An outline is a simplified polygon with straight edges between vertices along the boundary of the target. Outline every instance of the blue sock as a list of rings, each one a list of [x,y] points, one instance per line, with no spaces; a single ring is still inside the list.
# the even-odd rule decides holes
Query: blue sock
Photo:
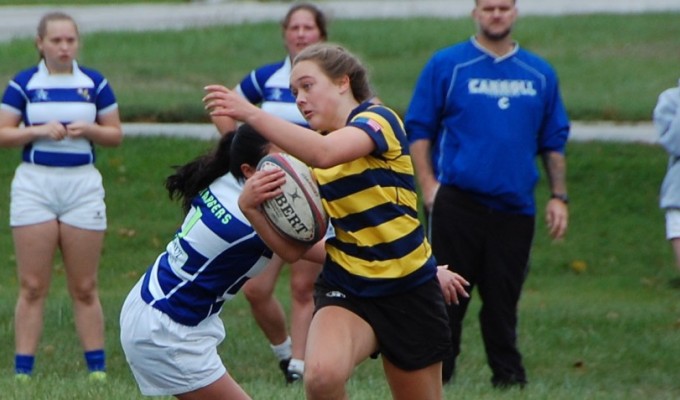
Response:
[[[105,371],[105,353],[103,349],[99,350],[88,351],[84,353],[84,355],[89,372],[101,371]]]
[[[29,355],[15,354],[15,373],[20,374],[28,374],[28,375],[32,374],[34,365],[35,357],[34,355]]]

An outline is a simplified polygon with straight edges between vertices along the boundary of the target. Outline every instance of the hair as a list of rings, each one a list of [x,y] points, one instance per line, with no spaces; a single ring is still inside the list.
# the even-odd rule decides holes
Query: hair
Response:
[[[43,38],[46,33],[48,23],[53,21],[64,20],[72,22],[75,28],[77,35],[80,36],[78,26],[74,19],[69,15],[65,13],[56,11],[54,12],[50,12],[44,15],[40,20],[37,29],[37,34],[38,38]]]
[[[190,209],[193,198],[210,185],[213,181],[229,172],[239,180],[246,180],[240,166],[244,163],[255,167],[258,163],[268,152],[269,142],[249,125],[243,124],[235,131],[227,133],[221,137],[216,148],[210,152],[197,158],[190,162],[181,166],[174,166],[176,172],[166,178],[165,186],[168,191],[170,199],[179,199],[185,212]]]
[[[299,10],[306,10],[313,14],[316,25],[320,32],[322,40],[327,40],[328,37],[327,32],[327,19],[325,15],[316,5],[310,3],[302,2],[301,3],[297,3],[291,6],[281,23],[282,28],[283,30],[287,29],[293,14]]]
[[[373,92],[369,83],[368,72],[359,59],[341,46],[329,43],[317,43],[306,48],[299,53],[295,58],[293,62],[294,65],[302,61],[310,61],[314,62],[319,66],[326,76],[333,80],[339,79],[346,75],[348,76],[353,96],[359,102],[363,102],[373,97]]]

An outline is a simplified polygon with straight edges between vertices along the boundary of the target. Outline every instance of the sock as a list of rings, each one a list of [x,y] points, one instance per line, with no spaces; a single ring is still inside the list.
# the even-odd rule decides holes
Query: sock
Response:
[[[272,350],[276,356],[279,361],[289,359],[292,357],[292,341],[289,335],[284,342],[280,344],[276,345],[270,344]]]
[[[87,364],[88,369],[90,372],[101,371],[105,371],[105,353],[103,349],[88,351],[84,353],[85,360]]]
[[[292,358],[288,366],[288,371],[297,373],[301,375],[303,375],[304,371],[304,361],[302,360]]]
[[[35,355],[29,355],[15,354],[15,373],[18,374],[28,374],[28,375],[32,374],[33,369],[35,360]]]

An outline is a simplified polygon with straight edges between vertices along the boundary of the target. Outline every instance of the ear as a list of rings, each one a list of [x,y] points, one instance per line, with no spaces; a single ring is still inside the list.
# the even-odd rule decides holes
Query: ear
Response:
[[[246,179],[250,178],[256,171],[256,168],[246,163],[244,163],[240,165],[241,172],[242,172]]]
[[[349,76],[347,75],[343,75],[342,77],[338,79],[336,83],[338,86],[341,92],[342,93],[347,92],[345,91],[351,90],[351,86]]]

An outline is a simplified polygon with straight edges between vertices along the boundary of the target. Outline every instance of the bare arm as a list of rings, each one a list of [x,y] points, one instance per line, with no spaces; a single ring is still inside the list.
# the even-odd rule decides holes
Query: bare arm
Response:
[[[376,146],[368,135],[359,129],[352,127],[344,127],[325,135],[321,135],[309,129],[294,124],[264,111],[249,102],[237,93],[219,85],[212,85],[205,88],[208,93],[203,100],[212,117],[227,116],[249,124],[274,144],[313,167],[326,168],[341,164],[368,155]]]
[[[431,212],[435,197],[440,184],[435,178],[431,160],[431,141],[422,139],[414,142],[410,145],[411,156],[420,188],[422,193],[424,205],[427,211]]]
[[[566,178],[566,160],[563,154],[556,152],[547,152],[542,155],[544,167],[545,168],[551,193],[557,195],[567,195]],[[568,225],[568,208],[566,203],[559,199],[550,197],[546,209],[546,223],[548,227],[550,236],[556,239],[562,239],[566,233]]]
[[[36,126],[20,127],[21,120],[21,116],[5,110],[0,110],[0,147],[20,147],[37,139],[42,138],[57,140],[63,140],[66,136],[66,129],[61,123],[54,121],[41,125]]]

